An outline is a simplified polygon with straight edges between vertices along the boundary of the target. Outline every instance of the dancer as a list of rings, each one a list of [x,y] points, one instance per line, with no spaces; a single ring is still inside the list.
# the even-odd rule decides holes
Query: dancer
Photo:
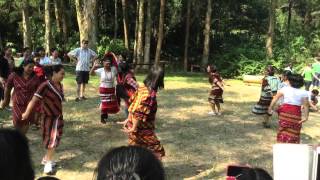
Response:
[[[222,79],[215,66],[211,65],[207,67],[207,71],[209,76],[209,81],[212,86],[209,96],[208,100],[212,109],[212,111],[207,114],[211,115],[221,115],[221,108],[220,104],[224,102],[223,99],[222,95],[223,95],[224,86],[222,80]]]
[[[119,73],[121,77],[122,81],[118,84],[118,86],[122,86],[121,88],[119,87],[117,89],[117,96],[119,96],[119,98],[117,99],[123,98],[125,102],[125,112],[128,117],[129,100],[131,96],[135,93],[139,86],[134,74],[134,69],[125,61],[119,63]],[[120,91],[118,90],[123,89]]]
[[[53,167],[55,163],[53,161],[53,157],[55,150],[58,146],[61,140],[64,123],[62,111],[62,105],[63,95],[61,83],[63,79],[65,74],[64,69],[62,65],[55,65],[47,69],[49,74],[51,75],[51,80],[47,80],[41,84],[28,105],[26,111],[22,115],[22,119],[25,120],[30,117],[32,112],[38,101],[43,101],[44,111],[45,116],[42,125],[42,130],[43,144],[47,150],[46,154],[42,160],[42,164],[44,164],[44,173],[49,174],[53,174]]]
[[[144,147],[150,150],[160,159],[165,156],[165,152],[163,147],[157,137],[155,133],[155,120],[157,109],[157,100],[156,98],[158,90],[164,88],[164,71],[159,67],[153,67],[149,73],[144,81],[143,85],[139,87],[135,94],[131,97],[130,101],[129,114],[128,118],[123,123],[123,131],[128,134],[129,141],[129,145],[134,145]]]
[[[103,60],[102,59],[103,64],[102,68],[97,69],[100,65],[99,61],[95,61],[94,65],[91,70],[89,74],[93,75],[97,74],[100,78],[100,82],[99,91],[101,99],[100,110],[101,108],[101,123],[105,124],[106,123],[108,118],[108,114],[114,114],[119,112],[119,107],[115,93],[116,80],[117,74],[117,69],[113,66],[111,65],[112,61],[111,56],[105,56]]]
[[[263,126],[266,128],[270,128],[270,119],[272,115],[273,114],[268,114],[268,108],[271,102],[273,97],[277,92],[279,88],[280,84],[280,81],[278,77],[274,76],[274,67],[269,65],[266,69],[265,72],[265,76],[262,81],[261,93],[259,101],[257,103],[252,110],[253,113],[257,115],[263,115],[264,117]]]
[[[34,62],[31,60],[26,60],[17,68],[15,68],[13,73],[9,77],[6,84],[5,92],[5,96],[4,100],[1,105],[1,108],[8,106],[10,99],[11,91],[14,87],[13,98],[12,97],[13,102],[13,108],[12,112],[13,120],[14,127],[21,131],[21,133],[26,134],[28,130],[30,122],[34,122],[34,118],[33,114],[27,118],[23,120],[21,115],[26,109],[28,104],[32,98],[33,94],[35,93],[37,89],[40,84],[40,80],[33,71],[34,66]]]
[[[273,99],[268,109],[268,113],[272,115],[274,105],[278,100],[279,98],[283,97],[283,104],[279,107],[278,111],[279,117],[279,127],[277,137],[277,141],[280,143],[300,143],[300,134],[302,123],[308,120],[309,110],[308,94],[307,91],[299,89],[304,85],[304,81],[302,76],[297,74],[291,74],[288,78],[290,85],[279,90],[275,97]],[[301,106],[304,106],[304,117],[302,121]]]

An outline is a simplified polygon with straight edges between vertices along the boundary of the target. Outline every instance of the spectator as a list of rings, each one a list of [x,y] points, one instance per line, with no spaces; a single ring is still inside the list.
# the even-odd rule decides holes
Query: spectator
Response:
[[[52,64],[51,60],[50,58],[46,56],[45,51],[46,50],[42,47],[38,47],[37,49],[36,47],[36,52],[40,57],[40,59],[39,64],[43,66],[47,66]]]
[[[103,158],[99,161],[98,166],[95,171],[94,179],[99,180],[160,180],[165,180],[165,173],[162,164],[152,152],[144,148],[135,146],[124,146],[117,148],[113,149],[103,156]]]
[[[71,59],[75,59],[77,61],[76,70],[77,91],[77,96],[75,100],[78,101],[82,100],[86,100],[85,93],[86,84],[88,84],[89,78],[90,67],[92,63],[93,60],[97,59],[97,54],[92,50],[88,48],[88,40],[82,40],[80,48],[75,49],[68,53],[68,55]]]
[[[58,49],[54,48],[51,49],[51,54],[50,58],[53,65],[61,64],[62,62],[60,58],[59,57],[59,53]]]
[[[31,58],[31,51],[29,47],[26,47],[22,49],[22,57],[18,59],[17,66],[19,66],[23,63],[22,62]]]
[[[27,138],[20,133],[19,131],[15,130],[4,129],[0,129],[0,171],[1,169],[0,178],[2,180],[33,180],[35,176],[34,175],[34,170],[33,170],[29,147]]]
[[[313,111],[318,111],[318,110],[317,106],[318,102],[317,96],[319,95],[319,91],[315,89],[310,92],[309,93],[309,102],[310,110]]]

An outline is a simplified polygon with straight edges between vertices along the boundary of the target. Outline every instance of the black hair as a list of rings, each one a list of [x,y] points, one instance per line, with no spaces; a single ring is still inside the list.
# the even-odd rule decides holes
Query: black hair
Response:
[[[235,179],[239,180],[273,180],[273,178],[264,170],[260,168],[246,168],[245,170],[244,168],[240,175],[239,174],[237,178]]]
[[[288,70],[284,70],[282,73],[282,76],[286,78],[287,80],[288,78],[292,73],[292,72]],[[285,79],[281,79],[282,81]]]
[[[215,73],[217,72],[217,67],[214,65],[209,65],[210,69],[210,72]]]
[[[295,88],[299,88],[298,89],[302,87],[304,85],[304,81],[303,77],[299,74],[290,74],[292,75],[288,76],[289,84],[290,82],[291,87]]]
[[[157,91],[159,89],[163,89],[164,87],[164,73],[163,69],[159,66],[153,66],[146,77],[144,81],[143,81],[145,85],[146,86],[150,89]]]
[[[52,53],[57,50],[58,52],[58,49],[56,48],[51,48],[50,52]]]
[[[314,89],[310,92],[313,92],[311,93],[317,96],[319,95],[319,91],[316,89]]]
[[[56,74],[57,73],[62,69],[64,68],[62,64],[56,64],[58,65],[46,66],[45,65],[44,69],[46,76],[51,77],[55,71]]]
[[[47,176],[43,176],[45,177],[41,177],[36,180],[61,180],[57,178],[56,177],[48,176]]]
[[[0,179],[5,180],[33,180],[35,176],[30,155],[30,152],[27,138],[17,130],[5,129],[0,129],[0,167],[1,171],[0,175]]]
[[[35,50],[36,53],[39,53],[40,51],[44,51],[46,50],[42,47],[37,47]]]
[[[165,180],[165,173],[162,164],[152,152],[147,149],[141,147],[135,146],[124,146],[113,149],[103,156],[101,160],[99,161],[98,166],[95,171],[94,179],[99,180],[135,180],[139,179],[144,180]]]
[[[35,62],[30,58],[28,59],[23,61],[19,67],[15,67],[13,70],[17,75],[22,76],[24,71],[24,67],[30,64],[35,64]]]
[[[119,63],[118,66],[118,72],[121,74],[127,74],[131,68],[129,63],[125,61],[123,61]]]
[[[268,76],[273,76],[275,72],[275,69],[272,65],[268,65],[266,68],[266,70],[268,74]]]
[[[24,47],[22,50],[22,52],[26,52],[27,51],[31,49],[28,47]]]

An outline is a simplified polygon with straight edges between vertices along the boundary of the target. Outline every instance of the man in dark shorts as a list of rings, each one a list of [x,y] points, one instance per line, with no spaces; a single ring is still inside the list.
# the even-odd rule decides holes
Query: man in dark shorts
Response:
[[[73,50],[68,53],[68,55],[71,59],[75,59],[77,63],[76,67],[76,71],[77,91],[77,96],[76,101],[84,100],[87,98],[84,96],[86,84],[88,83],[89,79],[89,75],[90,67],[92,63],[96,58],[97,60],[97,54],[92,50],[88,48],[88,40],[82,40],[81,43],[81,47]]]

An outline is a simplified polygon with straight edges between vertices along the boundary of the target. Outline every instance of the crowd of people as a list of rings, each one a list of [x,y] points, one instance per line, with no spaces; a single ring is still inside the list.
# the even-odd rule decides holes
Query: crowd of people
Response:
[[[88,48],[88,40],[83,40],[80,47],[69,52],[68,56],[76,62],[76,73],[77,93],[75,101],[79,103],[86,100],[85,91],[91,75],[97,75],[101,79],[98,88],[100,99],[101,123],[106,124],[110,114],[115,114],[120,111],[121,99],[125,105],[126,120],[117,123],[122,125],[122,131],[127,134],[129,147],[123,147],[110,151],[99,163],[96,174],[96,179],[140,179],[149,175],[144,171],[139,173],[140,167],[150,163],[146,168],[156,174],[159,179],[164,179],[164,173],[160,159],[165,156],[165,150],[155,133],[155,124],[157,109],[157,92],[164,87],[164,72],[162,67],[153,66],[141,85],[137,82],[132,65],[128,63],[126,58],[116,56],[113,52],[108,52],[101,58],[92,50]],[[64,99],[64,91],[62,81],[65,75],[64,68],[57,49],[51,49],[51,57],[46,56],[44,48],[38,47],[33,53],[29,47],[23,49],[21,58],[14,60],[11,48],[6,48],[0,60],[0,109],[8,108],[11,100],[12,106],[12,114],[13,124],[18,132],[3,130],[3,133],[19,133],[14,136],[22,136],[26,135],[30,126],[41,127],[43,145],[46,150],[41,162],[44,166],[44,173],[52,175],[55,171],[56,163],[54,159],[54,154],[62,138],[64,124],[62,106]],[[290,64],[284,71],[281,78],[275,77],[275,67],[267,66],[262,83],[260,99],[253,109],[253,113],[264,116],[263,126],[269,129],[272,114],[275,108],[279,115],[279,127],[276,141],[283,143],[300,143],[300,133],[303,123],[308,120],[309,110],[317,111],[317,101],[320,71],[320,57],[316,57],[316,62],[312,65],[308,64],[301,74],[294,73]],[[212,110],[208,114],[214,116],[222,115],[221,107],[225,84],[215,65],[210,65],[206,68],[209,78],[209,82],[212,87],[208,99]],[[27,143],[25,137],[22,137],[22,145]],[[33,170],[29,170],[30,176],[34,177]],[[31,157],[27,156],[27,164]],[[305,90],[300,89],[304,84]],[[7,140],[4,135],[3,143]],[[30,150],[26,149],[27,155]],[[121,162],[126,164],[116,164]],[[118,172],[127,172],[122,174]]]
[[[54,173],[56,165],[53,155],[62,138],[64,124],[62,108],[62,104],[64,100],[64,92],[62,83],[65,73],[63,65],[61,63],[57,49],[52,49],[50,57],[47,57],[44,48],[39,47],[32,54],[29,48],[23,48],[23,56],[16,63],[12,56],[12,49],[6,48],[0,61],[1,65],[0,73],[1,81],[1,109],[8,107],[10,100],[12,103],[12,114],[14,127],[22,134],[26,135],[31,124],[38,126],[41,124],[42,136],[42,142],[46,152],[41,162],[44,166],[44,173],[49,174]],[[77,96],[75,100],[77,102],[86,100],[85,93],[86,86],[91,75],[98,75],[100,79],[99,92],[101,101],[100,105],[101,115],[101,123],[107,123],[109,114],[114,114],[119,112],[122,98],[125,103],[125,111],[128,117],[123,121],[119,122],[122,126],[122,131],[128,134],[129,145],[143,147],[150,150],[160,160],[165,154],[164,149],[154,132],[155,128],[155,118],[157,110],[157,92],[164,87],[164,70],[160,67],[152,67],[150,71],[141,85],[138,84],[135,78],[132,66],[127,62],[118,58],[114,53],[108,52],[100,60],[94,51],[88,48],[88,40],[83,40],[80,47],[69,52],[68,56],[76,61],[76,68]]]

